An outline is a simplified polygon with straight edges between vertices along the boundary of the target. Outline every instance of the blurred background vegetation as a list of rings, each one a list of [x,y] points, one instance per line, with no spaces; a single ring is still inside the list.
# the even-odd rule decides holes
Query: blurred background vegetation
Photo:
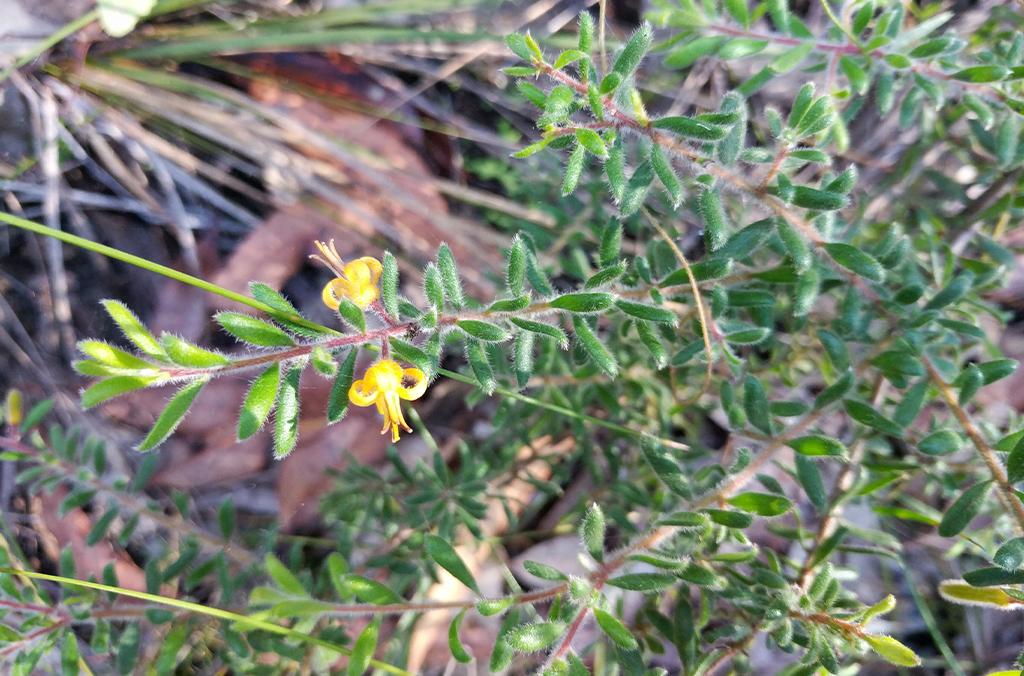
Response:
[[[530,30],[550,47],[574,45],[574,20],[592,1],[398,0],[358,3],[341,0],[158,0],[140,25],[91,0],[2,0],[0,100],[0,190],[5,210],[166,264],[243,293],[254,278],[282,291],[308,316],[325,324],[334,320],[319,298],[325,275],[308,262],[312,240],[334,238],[344,256],[376,255],[390,248],[413,281],[443,240],[451,244],[470,294],[489,299],[501,282],[503,251],[516,231],[529,233],[546,262],[567,273],[553,280],[557,289],[573,286],[591,269],[579,244],[593,237],[587,222],[597,209],[585,196],[562,198],[556,156],[517,163],[509,155],[536,138],[532,112],[501,70],[514,61],[502,42],[507,32]],[[71,369],[76,341],[87,336],[119,338],[98,309],[101,298],[123,299],[153,328],[230,351],[235,343],[212,327],[210,312],[234,307],[225,300],[84,251],[1,228],[0,238],[0,390],[18,388],[28,402],[53,399],[52,422],[62,429],[52,453],[36,459],[48,490],[30,494],[15,485],[14,463],[0,465],[0,497],[8,541],[37,570],[119,581],[122,587],[173,594],[167,582],[188,571],[182,589],[206,604],[235,608],[268,572],[252,572],[253,552],[273,551],[299,576],[327,565],[330,552],[350,554],[355,539],[377,541],[382,554],[406,536],[387,522],[388,504],[365,510],[380,469],[395,460],[372,412],[353,411],[344,425],[326,429],[322,414],[330,382],[308,379],[308,405],[297,450],[274,463],[265,434],[236,444],[234,422],[246,380],[218,379],[160,454],[141,456],[130,449],[160,411],[167,393],[148,390],[105,404],[98,414],[82,412],[76,399],[84,380]],[[416,409],[422,422],[401,447],[401,461],[410,468],[422,458],[441,487],[391,496],[404,506],[433,505],[440,490],[466,491],[453,508],[471,511],[480,537],[497,545],[501,561],[471,561],[477,576],[499,586],[508,570],[522,577],[524,559],[573,563],[578,547],[568,515],[606,489],[590,473],[550,467],[543,458],[572,450],[572,437],[536,439],[481,491],[471,457],[478,444],[504,433],[499,405],[463,383],[442,379]],[[887,212],[894,194],[915,210],[920,223],[940,218],[970,220],[1020,183],[1020,168],[981,191],[972,188],[978,148],[953,134],[936,143],[936,131],[865,113],[852,119],[843,161],[857,166],[863,183],[886,188],[862,207],[869,218]],[[866,568],[858,584],[908,600],[892,632],[941,665],[933,629],[939,626],[959,661],[979,667],[1011,661],[1020,648],[1021,616],[944,606],[933,591],[937,580],[960,576],[956,561],[943,555],[948,544],[928,529],[899,524],[892,534],[912,561],[909,576],[893,581],[884,567]],[[99,674],[154,659],[209,673],[227,664],[202,647],[237,640],[198,623],[184,633],[159,619],[117,640],[125,662],[92,662]],[[715,109],[727,88],[757,72],[756,63],[706,60],[686,69],[662,70],[645,85],[662,109]],[[425,616],[404,646],[390,648],[413,672],[442,673],[452,664],[447,643],[448,617]],[[1022,22],[1010,4],[996,0],[946,2],[954,29],[971,36]],[[1024,260],[1017,256],[1013,281],[993,298],[1014,319],[1005,333],[991,336],[1011,358],[1023,355]],[[658,1],[608,0],[609,42],[616,45]],[[984,391],[984,406],[1010,414],[1024,410],[1024,373]],[[787,108],[800,79],[779,78],[756,94],[759,104]],[[498,623],[479,618],[463,626],[463,640],[485,655]],[[823,30],[829,23],[818,2],[797,2],[791,8],[809,26]],[[753,673],[774,672],[772,657],[753,649]],[[239,648],[244,653],[288,653],[282,643]],[[1024,232],[1010,223],[1005,244],[1024,246]],[[434,599],[461,594],[438,583],[425,592]],[[491,491],[501,492],[503,509],[477,500]],[[88,438],[103,440],[103,454],[77,442]],[[166,643],[180,640],[190,647],[167,656]],[[392,575],[417,575],[388,558]],[[365,571],[380,564],[363,551]]]

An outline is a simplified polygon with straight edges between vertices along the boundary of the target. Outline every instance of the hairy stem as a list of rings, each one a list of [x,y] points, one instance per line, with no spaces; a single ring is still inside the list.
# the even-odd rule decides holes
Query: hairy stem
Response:
[[[980,455],[997,487],[999,497],[1003,505],[1013,517],[1018,531],[1024,535],[1024,505],[1014,490],[1005,470],[995,452],[959,402],[956,394],[952,387],[946,382],[930,360],[922,355],[922,361],[932,382],[936,386],[947,406],[956,418]]]

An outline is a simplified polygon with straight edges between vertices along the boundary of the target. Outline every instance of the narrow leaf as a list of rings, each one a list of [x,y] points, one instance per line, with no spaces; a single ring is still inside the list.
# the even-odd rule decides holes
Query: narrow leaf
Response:
[[[206,384],[207,380],[203,379],[191,382],[180,389],[170,400],[146,437],[138,446],[138,450],[143,451],[151,450],[160,444],[170,435],[185,416],[202,387]]]

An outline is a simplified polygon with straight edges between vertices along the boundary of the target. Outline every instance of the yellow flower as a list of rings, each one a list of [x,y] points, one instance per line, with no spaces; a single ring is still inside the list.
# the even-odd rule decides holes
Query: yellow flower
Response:
[[[311,257],[327,266],[337,277],[329,282],[322,291],[322,301],[333,310],[337,310],[341,299],[345,297],[364,310],[378,300],[379,294],[378,284],[382,270],[382,265],[377,259],[370,257],[359,258],[346,264],[339,255],[332,239],[329,243],[315,242],[316,246],[322,255],[312,255]]]
[[[350,388],[348,393],[349,401],[358,406],[364,407],[375,404],[379,413],[384,417],[384,424],[380,434],[384,434],[391,428],[393,442],[399,441],[399,426],[407,432],[413,432],[403,417],[400,400],[415,400],[421,397],[427,388],[427,382],[423,371],[417,368],[404,368],[394,360],[384,359],[373,364],[365,373],[363,379],[355,381]]]

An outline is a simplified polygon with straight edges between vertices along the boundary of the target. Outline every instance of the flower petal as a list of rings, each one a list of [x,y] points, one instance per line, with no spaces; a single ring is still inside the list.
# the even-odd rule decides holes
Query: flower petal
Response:
[[[427,381],[424,372],[417,368],[407,368],[403,370],[403,383],[407,381],[412,381],[412,385],[400,387],[398,391],[400,398],[407,400],[415,400],[421,397],[427,389]]]
[[[367,267],[370,277],[371,284],[376,285],[378,284],[382,271],[382,263],[373,257],[362,257],[353,262],[363,263]]]
[[[375,403],[381,394],[377,388],[371,384],[368,385],[365,379],[361,379],[354,382],[351,386],[348,392],[348,397],[351,403],[363,407],[369,406]]]
[[[335,278],[326,284],[322,291],[322,302],[331,309],[336,311],[343,296],[341,290],[341,285],[345,281],[340,278]]]
[[[399,425],[407,432],[413,432],[406,421],[405,421],[398,392],[386,392],[385,398],[392,424]]]

